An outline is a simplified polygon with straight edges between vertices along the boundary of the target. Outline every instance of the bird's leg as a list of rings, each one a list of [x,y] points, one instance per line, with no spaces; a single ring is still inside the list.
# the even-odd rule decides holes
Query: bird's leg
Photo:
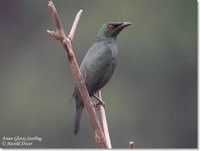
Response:
[[[99,106],[99,105],[103,105],[104,109],[105,107],[105,102],[102,101],[97,95],[93,94],[92,96],[99,102],[96,104],[95,105],[96,109],[100,110],[98,109],[100,109]]]

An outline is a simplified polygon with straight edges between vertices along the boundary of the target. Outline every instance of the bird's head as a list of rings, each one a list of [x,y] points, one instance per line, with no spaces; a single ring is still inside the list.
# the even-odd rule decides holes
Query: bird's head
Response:
[[[132,24],[129,22],[110,22],[108,23],[103,24],[99,31],[97,39],[99,40],[110,39],[116,39],[117,35],[119,34],[121,30],[130,25]]]

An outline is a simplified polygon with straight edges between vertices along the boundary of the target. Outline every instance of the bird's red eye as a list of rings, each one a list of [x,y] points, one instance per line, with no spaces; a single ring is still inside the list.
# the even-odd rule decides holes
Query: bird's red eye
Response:
[[[111,30],[115,27],[111,24],[109,24],[108,27],[109,30]]]

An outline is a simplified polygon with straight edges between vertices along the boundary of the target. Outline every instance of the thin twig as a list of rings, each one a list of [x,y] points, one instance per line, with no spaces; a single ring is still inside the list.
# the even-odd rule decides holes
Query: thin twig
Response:
[[[47,30],[47,32],[49,35],[54,37],[58,40],[60,40],[64,47],[66,51],[68,60],[70,64],[73,75],[77,86],[81,95],[82,99],[87,111],[89,117],[93,127],[95,134],[95,139],[98,145],[104,148],[108,148],[108,144],[107,143],[102,129],[98,119],[94,108],[90,98],[89,96],[84,82],[75,56],[72,47],[72,43],[76,28],[78,24],[82,11],[82,10],[79,11],[76,17],[74,22],[70,33],[68,37],[65,36],[65,33],[63,27],[59,18],[55,7],[52,1],[51,2],[50,0],[48,5],[51,15],[56,27],[56,31],[51,31]]]
[[[129,148],[133,148],[134,146],[134,141],[130,140],[129,143]]]
[[[106,137],[106,140],[108,144],[108,148],[111,149],[112,147],[111,143],[110,138],[108,127],[106,116],[106,114],[104,106],[100,104],[100,107],[99,105],[101,114],[103,128],[105,137]],[[97,91],[99,92],[97,94],[100,100],[103,101],[101,91]]]
[[[64,39],[65,36],[66,38],[65,34],[62,24],[60,20],[56,9],[52,1],[49,1],[48,6],[51,13],[52,19],[56,27],[56,31],[53,31],[47,30],[47,32],[49,35],[54,37],[59,40],[60,39]]]
[[[80,10],[77,14],[73,24],[69,35],[68,36],[71,40],[72,41],[73,41],[74,35],[79,21],[82,13],[83,11],[84,10]]]

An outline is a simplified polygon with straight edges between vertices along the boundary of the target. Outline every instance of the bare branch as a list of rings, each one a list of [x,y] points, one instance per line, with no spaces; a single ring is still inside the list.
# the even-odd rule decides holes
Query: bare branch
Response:
[[[54,37],[58,40],[59,39],[64,39],[65,35],[65,34],[62,24],[60,20],[56,9],[52,1],[49,1],[48,6],[49,9],[52,17],[52,19],[56,27],[56,31],[54,32],[47,30],[48,34]]]
[[[87,91],[86,87],[81,74],[79,67],[72,48],[72,43],[73,39],[82,11],[82,10],[79,11],[76,17],[71,30],[70,34],[66,38],[65,33],[63,27],[57,13],[57,11],[52,1],[49,1],[48,7],[52,16],[53,22],[54,22],[56,27],[56,31],[51,31],[47,30],[47,33],[51,36],[55,37],[58,40],[60,40],[64,47],[66,51],[68,60],[69,61],[72,72],[77,86],[81,95],[82,99],[87,111],[89,117],[93,127],[95,134],[95,138],[98,145],[104,148],[108,148],[108,144],[107,143],[103,132],[98,119],[94,108],[90,98]]]
[[[100,109],[102,121],[103,128],[105,137],[106,137],[106,140],[108,144],[108,148],[111,149],[112,147],[111,143],[110,138],[108,127],[106,116],[105,109],[103,105],[98,106],[100,107]],[[97,91],[99,92],[97,94],[100,100],[103,101],[101,93],[101,91]]]
[[[83,11],[84,10],[80,10],[77,14],[73,24],[69,35],[68,36],[71,40],[72,41],[73,41],[74,35],[79,21],[82,13]]]

